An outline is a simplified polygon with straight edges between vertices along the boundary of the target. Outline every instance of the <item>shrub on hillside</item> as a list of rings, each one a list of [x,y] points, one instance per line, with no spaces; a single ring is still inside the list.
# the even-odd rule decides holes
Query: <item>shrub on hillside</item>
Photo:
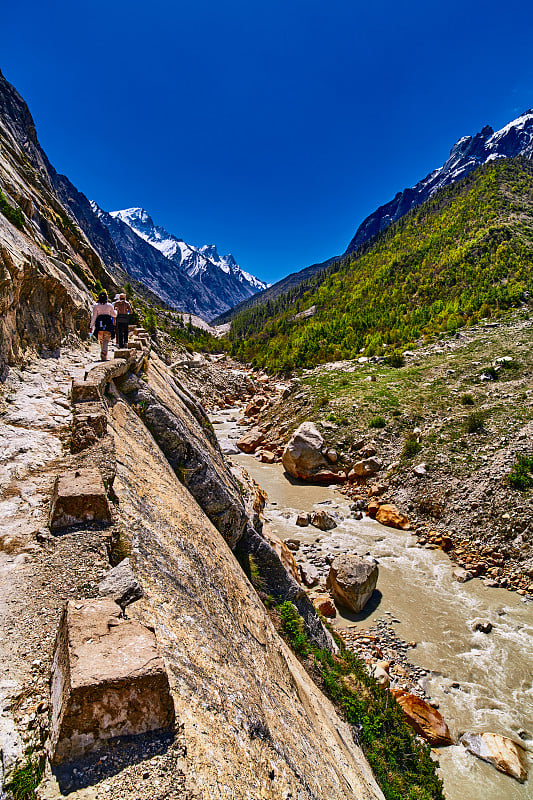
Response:
[[[533,487],[533,457],[518,455],[517,459],[511,471],[508,476],[508,482],[511,487],[518,490],[525,491]]]

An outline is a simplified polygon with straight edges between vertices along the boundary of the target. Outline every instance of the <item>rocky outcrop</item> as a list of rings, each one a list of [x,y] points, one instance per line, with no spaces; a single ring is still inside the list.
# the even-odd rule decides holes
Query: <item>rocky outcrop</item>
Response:
[[[326,584],[336,603],[347,608],[355,613],[359,613],[363,609],[370,598],[376,586],[379,572],[377,562],[373,559],[366,559],[353,555],[344,555],[336,558],[331,565]]]
[[[402,710],[405,719],[412,728],[434,746],[443,746],[453,744],[453,740],[448,729],[447,725],[440,712],[416,695],[401,690],[395,689],[392,692]]]
[[[149,383],[141,386],[131,397],[142,418],[176,474],[228,542],[233,547],[243,534],[247,519],[246,513],[238,485],[227,470],[210,424],[202,408],[170,375],[155,355],[151,362]]]
[[[81,601],[69,601],[62,616],[56,643],[51,683],[52,713],[50,740],[50,755],[54,764],[75,760],[91,752],[106,749],[111,738],[173,728],[174,708],[165,666],[158,653],[154,632],[136,621],[120,619],[120,609],[110,598]]]
[[[490,763],[498,770],[513,777],[522,783],[527,779],[528,771],[526,749],[522,744],[502,735],[487,732],[479,734],[467,733],[460,737],[460,741],[470,752],[479,758]]]
[[[90,295],[86,286],[94,288],[97,280],[111,289],[115,284],[101,259],[77,225],[71,213],[58,196],[54,181],[57,175],[39,145],[30,112],[21,97],[0,73],[0,187],[9,206],[17,212],[19,221],[0,212],[0,377],[7,366],[19,362],[25,349],[53,352],[58,350],[63,337],[74,332],[85,338],[88,332]]]
[[[282,456],[282,463],[288,474],[297,479],[325,483],[344,482],[345,474],[340,474],[332,470],[330,462],[323,452],[324,448],[324,439],[313,422],[306,421],[302,423],[293,435],[284,450]]]

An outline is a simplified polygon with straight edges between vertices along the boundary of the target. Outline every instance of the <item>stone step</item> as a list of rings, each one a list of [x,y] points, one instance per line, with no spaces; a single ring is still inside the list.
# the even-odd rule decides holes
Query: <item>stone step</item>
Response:
[[[73,411],[73,420],[71,442],[71,452],[76,453],[80,452],[96,442],[96,440],[105,435],[107,431],[107,417],[106,410],[102,402],[83,402],[74,404]]]
[[[51,502],[49,526],[52,531],[56,531],[76,525],[93,522],[100,522],[108,525],[112,523],[112,516],[102,476],[98,469],[83,468],[76,470],[68,471],[60,475],[56,479]]]
[[[67,602],[61,618],[55,648],[51,680],[52,718],[50,737],[50,756],[53,765],[69,762],[91,753],[106,749],[110,739],[121,736],[142,734],[152,731],[169,731],[174,727],[175,713],[165,666],[159,654],[154,632],[134,619],[121,619],[121,608],[109,598]]]

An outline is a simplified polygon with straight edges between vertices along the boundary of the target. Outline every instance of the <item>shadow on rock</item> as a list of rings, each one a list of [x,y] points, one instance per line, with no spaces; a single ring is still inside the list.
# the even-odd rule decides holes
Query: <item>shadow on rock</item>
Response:
[[[145,734],[117,737],[108,741],[105,749],[90,754],[80,759],[53,767],[53,773],[63,795],[94,785],[122,771],[127,767],[166,753],[172,745],[174,740],[174,733],[156,731]]]
[[[382,600],[383,595],[378,589],[374,589],[373,593],[363,609],[358,613],[354,613],[343,607],[341,609],[343,618],[345,618],[353,622],[358,622],[367,619],[379,606]]]

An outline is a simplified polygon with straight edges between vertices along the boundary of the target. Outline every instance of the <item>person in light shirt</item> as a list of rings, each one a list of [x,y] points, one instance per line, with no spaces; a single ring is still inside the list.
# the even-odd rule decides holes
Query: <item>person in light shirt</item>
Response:
[[[98,297],[98,302],[93,306],[91,321],[89,331],[89,335],[96,331],[100,347],[101,353],[100,357],[102,361],[107,361],[108,349],[109,343],[115,332],[114,323],[117,313],[112,305],[108,302],[107,293],[103,290]]]

